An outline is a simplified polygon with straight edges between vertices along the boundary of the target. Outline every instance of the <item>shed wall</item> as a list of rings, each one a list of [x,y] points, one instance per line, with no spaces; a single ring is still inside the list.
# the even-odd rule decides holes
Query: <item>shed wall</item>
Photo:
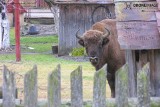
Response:
[[[72,49],[79,46],[77,42],[76,37],[75,35],[77,30],[80,29],[79,34],[81,35],[92,26],[95,22],[105,19],[109,17],[111,18],[115,18],[114,5],[100,4],[89,5],[81,4],[62,4],[60,5],[59,6],[60,13],[59,16],[60,16],[59,21],[59,47],[58,52],[59,56],[69,54]],[[111,14],[111,16],[107,13],[109,13],[108,10],[109,10]],[[108,6],[108,9],[107,8]]]

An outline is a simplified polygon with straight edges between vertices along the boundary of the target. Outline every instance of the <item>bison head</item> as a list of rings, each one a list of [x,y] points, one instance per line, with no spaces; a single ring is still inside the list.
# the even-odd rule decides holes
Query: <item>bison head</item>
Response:
[[[89,30],[84,33],[83,36],[79,36],[78,33],[78,32],[77,30],[76,36],[79,40],[78,39],[78,43],[84,47],[85,47],[87,55],[88,55],[89,59],[93,66],[95,66],[97,70],[97,66],[99,65],[103,52],[104,48],[107,44],[109,42],[109,38],[110,32],[107,28],[106,30],[106,33],[100,32],[102,31],[94,30]]]

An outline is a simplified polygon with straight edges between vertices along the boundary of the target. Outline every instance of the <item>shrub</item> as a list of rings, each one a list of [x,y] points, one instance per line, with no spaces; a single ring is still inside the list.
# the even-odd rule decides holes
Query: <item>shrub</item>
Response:
[[[78,48],[73,48],[73,50],[72,50],[70,55],[73,56],[84,56],[85,54],[85,49],[82,47]]]

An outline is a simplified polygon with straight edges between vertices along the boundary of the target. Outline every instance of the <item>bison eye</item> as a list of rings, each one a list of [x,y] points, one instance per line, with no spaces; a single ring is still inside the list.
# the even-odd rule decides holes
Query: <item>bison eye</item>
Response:
[[[79,44],[84,47],[84,41],[82,39],[78,41]]]
[[[102,42],[102,46],[106,45],[109,41],[109,39],[108,38],[104,38]]]

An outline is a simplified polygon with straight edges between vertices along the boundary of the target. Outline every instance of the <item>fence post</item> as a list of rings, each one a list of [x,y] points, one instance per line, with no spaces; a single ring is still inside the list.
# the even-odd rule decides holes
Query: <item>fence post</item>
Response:
[[[94,76],[94,80],[93,95],[93,107],[106,107],[106,64],[103,68],[98,71],[95,72]]]
[[[128,68],[129,73],[128,71],[127,73],[129,77],[128,80],[128,94],[129,92],[128,97],[136,97],[136,91],[137,93],[136,86],[136,77],[137,79],[136,74],[137,74],[136,67],[135,54],[136,54],[134,50],[125,50],[125,53],[126,63],[129,65]]]
[[[160,61],[160,50],[154,50],[154,54],[152,55],[154,55],[152,61],[151,65],[152,64],[150,67],[152,71],[151,70],[152,81],[151,85],[154,84],[154,92],[155,90],[154,96],[159,97],[160,97],[160,65],[159,67]]]
[[[31,70],[25,74],[24,81],[24,107],[37,107],[37,98],[38,94],[36,93],[38,93],[37,84],[37,66],[35,65],[32,70]]]
[[[128,107],[128,65],[127,64],[125,65],[118,70],[115,75],[116,75],[116,103],[117,107]]]
[[[0,28],[0,49],[2,49],[2,45],[3,41],[2,43],[3,38],[2,40],[3,35],[2,37],[3,33],[3,30],[1,25]],[[0,13],[0,24],[2,24],[2,15]]]
[[[3,90],[2,88],[3,94],[3,107],[15,107],[15,90],[16,92],[15,84],[14,73],[8,70],[6,66],[4,66],[3,69]]]
[[[49,74],[48,79],[48,107],[61,107],[61,76],[60,69],[60,65],[58,65],[54,71]]]
[[[150,107],[150,92],[149,94],[150,90],[150,78],[149,80],[150,76],[150,73],[149,64],[146,64],[142,69],[142,70],[137,73],[137,92],[138,102],[138,106],[136,107]]]
[[[71,107],[83,107],[83,90],[82,75],[82,68],[80,65],[77,69],[72,72],[70,77],[71,83]]]

